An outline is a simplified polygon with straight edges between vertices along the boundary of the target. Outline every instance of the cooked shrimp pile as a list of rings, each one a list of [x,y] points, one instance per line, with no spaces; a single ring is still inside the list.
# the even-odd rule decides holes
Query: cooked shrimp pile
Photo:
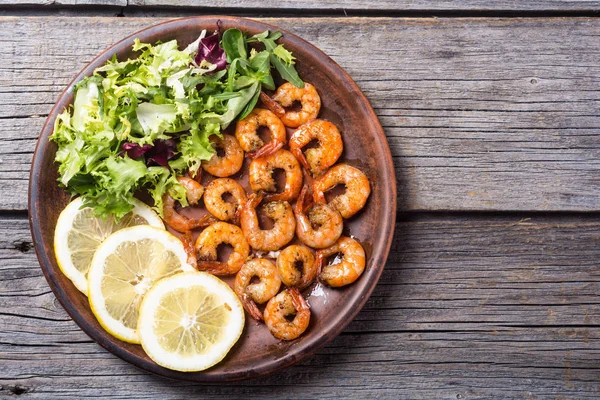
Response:
[[[366,259],[364,250],[360,243],[351,237],[342,236],[345,219],[351,218],[365,206],[371,190],[369,180],[362,171],[346,163],[337,163],[343,152],[342,137],[337,127],[329,121],[318,119],[322,101],[315,87],[307,83],[303,90],[285,82],[271,97],[261,92],[261,100],[266,108],[256,108],[235,126],[235,135],[224,134],[222,139],[211,138],[214,147],[220,151],[202,165],[203,170],[214,177],[204,188],[199,177],[182,176],[178,179],[186,190],[188,202],[195,207],[203,197],[207,214],[201,218],[189,218],[177,212],[175,201],[167,195],[164,199],[164,220],[169,227],[183,234],[182,239],[191,265],[215,275],[235,275],[234,289],[249,315],[258,321],[263,321],[274,337],[283,340],[297,339],[309,326],[311,311],[301,292],[317,280],[331,287],[350,285],[364,273]],[[230,177],[242,171],[244,157],[250,159],[248,174],[251,193],[247,193],[241,183]],[[226,261],[219,261],[218,249],[221,244],[229,244],[234,249]],[[345,186],[345,192],[329,199],[324,194],[339,185]],[[271,229],[263,229],[258,215],[263,215],[272,221]],[[285,183],[279,186],[273,174],[280,169],[285,175]],[[268,131],[269,139],[260,138],[261,127]],[[191,231],[203,229],[194,243]],[[300,103],[300,110],[289,109],[296,102]],[[296,128],[288,139],[286,128]]]

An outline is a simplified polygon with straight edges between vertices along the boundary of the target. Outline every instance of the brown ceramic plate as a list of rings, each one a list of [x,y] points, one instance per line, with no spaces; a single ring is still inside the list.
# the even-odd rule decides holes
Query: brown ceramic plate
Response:
[[[312,354],[334,338],[350,323],[364,305],[375,286],[383,270],[392,240],[396,211],[395,176],[390,151],[382,127],[368,101],[345,71],[320,50],[298,37],[284,30],[281,41],[297,58],[297,69],[302,79],[314,84],[321,94],[323,107],[320,116],[335,123],[342,131],[344,146],[342,160],[358,167],[366,173],[372,185],[372,193],[365,208],[345,224],[345,234],[351,234],[362,243],[367,254],[367,267],[360,279],[352,285],[337,290],[317,285],[304,291],[312,310],[310,326],[301,338],[288,342],[281,342],[272,337],[266,328],[249,318],[242,337],[222,362],[206,371],[195,373],[183,373],[162,368],[148,358],[140,346],[125,343],[111,336],[103,330],[90,310],[87,299],[58,269],[53,250],[53,234],[59,213],[69,203],[69,195],[57,185],[57,166],[53,163],[57,145],[48,141],[57,115],[73,101],[73,86],[79,81],[116,54],[120,60],[132,56],[131,47],[134,37],[149,43],[177,39],[181,47],[193,41],[202,29],[213,30],[220,19],[223,30],[236,27],[253,34],[278,28],[257,21],[228,17],[197,17],[169,21],[140,31],[124,39],[99,55],[79,73],[60,97],[52,110],[40,135],[34,155],[30,179],[29,198],[30,225],[35,247],[41,267],[54,293],[71,317],[90,337],[115,355],[147,371],[173,378],[201,382],[233,381],[264,375],[291,365]]]

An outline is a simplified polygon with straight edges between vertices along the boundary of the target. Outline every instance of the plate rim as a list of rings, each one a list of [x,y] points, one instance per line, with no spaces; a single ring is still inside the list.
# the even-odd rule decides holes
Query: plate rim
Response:
[[[98,344],[119,358],[147,372],[175,379],[200,383],[219,383],[243,380],[267,375],[291,366],[314,354],[339,335],[361,311],[377,285],[382,273],[390,251],[394,235],[397,210],[397,195],[395,170],[387,138],[379,120],[369,101],[348,73],[324,52],[299,36],[269,23],[248,18],[222,15],[206,15],[172,19],[148,26],[125,37],[103,50],[81,69],[60,94],[46,119],[37,141],[32,160],[29,177],[28,196],[29,225],[36,254],[43,273],[50,287],[63,308],[80,329]],[[207,374],[202,372],[186,373],[162,368],[150,360],[145,359],[130,351],[116,338],[116,343],[104,337],[98,329],[89,323],[73,302],[69,301],[66,288],[62,286],[56,274],[58,267],[52,263],[43,245],[43,233],[40,228],[39,217],[40,207],[37,181],[41,172],[41,154],[47,150],[55,119],[59,112],[71,103],[67,100],[75,84],[89,74],[88,70],[100,59],[129,48],[133,39],[143,34],[148,35],[169,25],[186,24],[196,20],[198,26],[213,24],[219,20],[225,20],[230,23],[248,26],[259,29],[280,30],[284,35],[284,41],[290,38],[294,45],[303,47],[314,53],[329,71],[326,75],[331,76],[330,71],[335,71],[337,79],[345,80],[353,89],[354,94],[360,97],[360,101],[367,105],[366,110],[374,124],[378,143],[384,150],[376,156],[382,157],[387,170],[381,176],[386,180],[383,201],[381,206],[388,211],[381,214],[390,216],[378,225],[384,232],[385,241],[379,259],[375,260],[373,253],[371,268],[375,270],[371,278],[372,282],[366,286],[361,296],[342,321],[323,334],[315,336],[298,348],[293,349],[288,355],[255,369],[250,369],[245,372],[225,373],[219,375]],[[375,265],[376,261],[382,265]]]

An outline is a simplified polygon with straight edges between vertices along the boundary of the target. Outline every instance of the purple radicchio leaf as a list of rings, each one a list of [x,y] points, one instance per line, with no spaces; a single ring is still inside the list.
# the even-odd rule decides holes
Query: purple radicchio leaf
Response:
[[[143,146],[134,143],[126,142],[128,143],[123,143],[121,147],[123,151],[119,155],[124,156],[125,152],[131,158],[135,160],[142,156],[154,146],[147,144]]]
[[[211,64],[217,65],[215,71],[224,70],[227,64],[225,51],[220,46],[219,30],[217,29],[213,34],[200,40],[198,51],[195,57],[195,62],[198,66],[204,60]]]
[[[141,146],[134,143],[125,143],[120,147],[124,150],[120,153],[122,157],[126,152],[131,159],[137,159],[143,155],[145,158],[145,162],[147,166],[159,165],[168,168],[168,161],[175,156],[177,146],[177,142],[173,139],[168,139],[166,140],[156,140],[152,146],[148,144]]]

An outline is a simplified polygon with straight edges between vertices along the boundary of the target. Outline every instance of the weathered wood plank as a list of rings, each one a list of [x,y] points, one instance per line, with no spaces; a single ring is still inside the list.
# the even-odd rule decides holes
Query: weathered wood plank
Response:
[[[182,382],[176,382],[149,375],[109,355],[94,343],[63,343],[17,347],[2,359],[12,367],[8,372],[19,376],[3,375],[0,382],[3,392],[9,395],[16,389],[22,392],[21,398],[33,399],[64,398],[75,399],[97,397],[138,399],[161,398],[194,398],[200,394],[203,399],[238,398],[337,399],[341,398],[448,399],[485,399],[562,398],[595,399],[599,394],[598,369],[591,359],[583,367],[576,357],[585,352],[575,338],[556,342],[555,346],[564,346],[566,355],[538,368],[516,362],[500,363],[494,361],[497,355],[517,350],[531,360],[541,356],[550,359],[548,351],[533,344],[505,342],[501,344],[461,334],[384,334],[342,335],[312,358],[287,370],[258,380],[226,385],[198,385]]]
[[[288,9],[309,10],[381,10],[404,11],[459,11],[464,10],[475,11],[564,11],[595,10],[600,9],[600,2],[593,0],[533,0],[525,2],[514,0],[495,1],[491,0],[458,0],[450,1],[416,0],[408,2],[389,0],[375,1],[343,0],[328,0],[324,1],[312,0],[306,0],[301,2],[290,0],[277,1],[273,0],[253,0],[219,1],[194,0],[183,2],[176,2],[172,0],[1,0],[0,5],[17,5],[45,6],[50,5],[100,5],[133,6],[151,8],[165,7],[174,8],[190,8],[207,9],[224,8],[231,9],[250,8],[260,10]]]
[[[74,5],[81,6],[85,5],[88,6],[107,6],[124,7],[128,5],[128,0],[0,0],[0,6],[8,7],[11,6],[70,6]]]
[[[483,216],[468,218],[457,216],[418,215],[404,218],[398,223],[392,252],[380,283],[364,309],[343,334],[314,357],[284,372],[260,380],[225,386],[203,386],[167,381],[144,373],[110,355],[94,343],[71,321],[48,288],[31,249],[27,222],[21,218],[0,219],[0,371],[1,395],[20,387],[28,398],[105,396],[139,398],[156,396],[189,397],[202,391],[203,397],[212,398],[222,397],[353,398],[393,397],[398,398],[597,398],[600,391],[598,358],[600,350],[600,276],[597,257],[600,217],[523,218],[519,216]]]
[[[281,18],[264,20],[294,32],[315,44],[342,65],[357,82],[374,106],[385,129],[394,158],[398,181],[400,210],[600,210],[600,136],[596,134],[600,123],[598,96],[600,92],[600,69],[597,41],[600,34],[600,21],[592,19],[408,19],[362,18],[300,19]],[[0,195],[0,209],[24,209],[26,202],[26,179],[35,138],[54,101],[75,73],[107,45],[136,30],[155,23],[161,19],[61,18],[4,18],[0,19],[0,55],[6,61],[0,73],[0,123],[11,139],[2,139],[0,146],[0,173],[11,189],[11,196]],[[31,57],[37,57],[39,62],[31,63]]]

